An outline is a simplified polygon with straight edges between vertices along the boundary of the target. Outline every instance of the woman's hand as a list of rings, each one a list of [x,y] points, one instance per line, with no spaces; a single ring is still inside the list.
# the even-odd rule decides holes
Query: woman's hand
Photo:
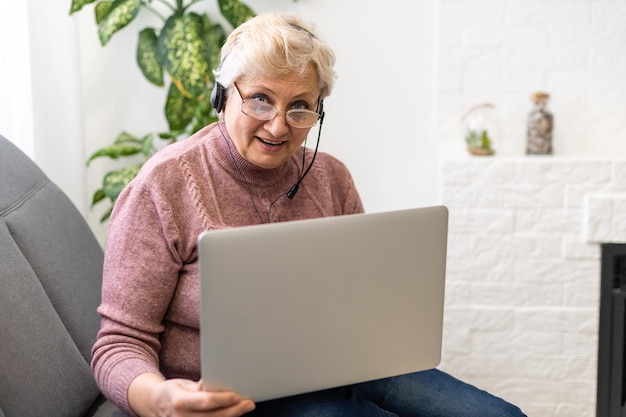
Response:
[[[195,416],[218,417],[237,417],[254,410],[255,404],[249,399],[241,398],[237,393],[230,391],[202,391],[202,383],[184,379],[174,379],[166,380],[161,375],[149,373],[139,375],[133,380],[129,388],[128,394],[129,404],[137,415],[144,417],[172,417]]]

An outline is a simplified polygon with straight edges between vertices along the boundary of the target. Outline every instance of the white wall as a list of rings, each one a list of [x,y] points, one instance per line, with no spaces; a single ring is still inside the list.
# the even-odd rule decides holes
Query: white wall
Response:
[[[15,143],[39,164],[45,173],[66,192],[72,201],[83,213],[87,210],[82,133],[82,120],[75,23],[68,17],[69,4],[63,7],[56,2],[41,2],[30,0],[26,2],[1,2],[0,7],[0,133]]]
[[[384,8],[364,6],[362,2],[327,0],[248,0],[248,4],[258,13],[274,10],[291,10],[306,20],[314,24],[336,52],[338,79],[336,90],[325,102],[326,116],[319,149],[335,155],[344,161],[351,170],[368,211],[381,211],[436,203],[438,196],[437,151],[434,136],[434,64],[436,24],[436,9],[434,0],[411,3],[401,0],[388,0]],[[115,35],[104,49],[98,44],[92,13],[88,9],[75,16],[79,23],[86,153],[107,145],[122,129],[138,135],[166,127],[161,114],[165,93],[144,80],[133,60],[138,29],[153,23],[152,16],[143,15],[129,27]],[[97,160],[87,172],[89,193],[97,189],[103,174],[116,164]],[[105,206],[86,213],[91,225],[102,238],[106,230],[97,222]],[[217,2],[199,2],[198,10],[214,12]],[[316,131],[312,130],[311,139],[315,139]]]
[[[0,81],[0,134],[11,140],[33,159],[34,149],[32,127],[32,98],[30,62],[29,48],[23,48],[23,44],[29,44],[28,2],[0,2],[0,80],[11,80],[11,82]],[[15,42],[14,38],[21,39],[23,43]]]
[[[82,132],[81,89],[79,82],[79,67],[75,24],[67,19],[68,8],[60,7],[59,2],[44,2],[29,0],[31,59],[33,110],[33,135],[35,147],[35,160],[53,181],[61,186],[76,206],[84,212],[88,206],[85,190],[85,158]]]
[[[530,94],[543,89],[552,95],[548,107],[555,117],[554,152],[558,155],[626,155],[626,83],[624,77],[626,68],[626,2],[618,0],[440,0],[440,37],[438,111],[438,140],[445,155],[457,155],[466,152],[460,128],[460,119],[467,109],[477,103],[492,102],[500,115],[503,135],[496,146],[496,152],[501,155],[521,155],[525,153],[525,121],[531,107]]]

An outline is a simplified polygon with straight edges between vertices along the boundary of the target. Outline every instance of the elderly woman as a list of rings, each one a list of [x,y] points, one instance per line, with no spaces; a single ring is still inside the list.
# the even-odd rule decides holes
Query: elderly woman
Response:
[[[334,54],[308,26],[290,14],[262,14],[240,26],[229,37],[222,50],[222,63],[215,73],[218,84],[211,99],[222,120],[204,128],[184,141],[167,147],[151,158],[119,197],[111,217],[106,249],[101,307],[102,324],[93,351],[92,369],[103,393],[129,415],[148,416],[270,416],[498,416],[524,416],[517,407],[435,370],[264,402],[256,404],[232,391],[204,391],[200,382],[199,293],[197,238],[204,230],[363,212],[363,207],[349,172],[341,162],[327,154],[308,151],[302,146],[311,128],[323,119],[323,101],[332,91],[334,76]]]

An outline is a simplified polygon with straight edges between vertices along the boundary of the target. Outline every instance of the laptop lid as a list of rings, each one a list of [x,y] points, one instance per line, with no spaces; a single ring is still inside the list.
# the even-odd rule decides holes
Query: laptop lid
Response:
[[[201,282],[201,370],[205,388],[230,388],[256,401],[266,400],[433,368],[437,366],[441,358],[448,213],[445,207],[437,206],[388,212],[342,216],[244,227],[204,232],[199,236],[199,255]]]

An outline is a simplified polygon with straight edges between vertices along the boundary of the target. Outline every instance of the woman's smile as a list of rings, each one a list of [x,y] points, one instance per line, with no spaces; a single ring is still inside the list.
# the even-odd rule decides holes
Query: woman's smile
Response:
[[[255,138],[263,144],[272,147],[279,147],[288,142],[286,141],[272,141],[256,136]]]

